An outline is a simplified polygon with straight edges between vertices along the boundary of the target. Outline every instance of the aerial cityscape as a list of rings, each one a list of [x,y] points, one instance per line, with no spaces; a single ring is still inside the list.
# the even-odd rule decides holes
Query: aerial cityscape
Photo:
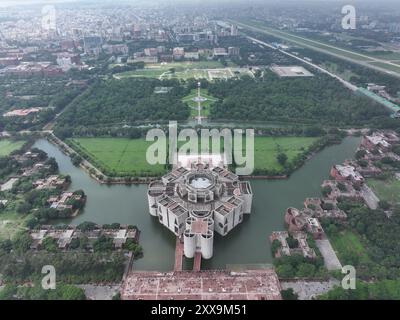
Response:
[[[225,315],[246,315],[246,300],[400,300],[400,5],[399,1],[241,0],[148,0],[17,0],[0,2],[0,300],[141,300],[160,301],[241,300],[236,310],[222,307],[213,311]],[[169,309],[158,303],[152,315],[185,315],[185,309]]]

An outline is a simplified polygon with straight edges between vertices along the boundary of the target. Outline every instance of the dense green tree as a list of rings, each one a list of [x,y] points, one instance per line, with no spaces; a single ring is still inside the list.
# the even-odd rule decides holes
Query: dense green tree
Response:
[[[298,300],[298,295],[294,292],[293,288],[289,288],[285,290],[280,291],[282,292],[281,293],[283,300]]]
[[[285,165],[288,159],[288,157],[285,153],[281,152],[282,153],[278,153],[276,158],[277,158],[278,163],[279,163],[283,166]]]
[[[22,231],[24,232],[19,232],[14,238],[12,242],[13,242],[13,247],[17,252],[22,253],[28,251],[32,242],[32,240],[28,232]]]
[[[5,285],[3,289],[0,289],[0,300],[14,300],[16,299],[17,289],[18,289],[16,285],[8,284],[6,285]]]

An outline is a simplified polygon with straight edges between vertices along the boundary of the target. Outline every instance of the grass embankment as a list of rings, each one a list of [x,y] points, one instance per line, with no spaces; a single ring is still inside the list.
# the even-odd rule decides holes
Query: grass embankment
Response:
[[[301,154],[306,152],[309,147],[318,140],[318,138],[312,137],[255,137],[255,169],[258,170],[275,171],[279,172],[285,169],[283,165],[278,162],[277,157],[279,153],[283,153],[287,155],[287,159],[286,164],[290,164]]]

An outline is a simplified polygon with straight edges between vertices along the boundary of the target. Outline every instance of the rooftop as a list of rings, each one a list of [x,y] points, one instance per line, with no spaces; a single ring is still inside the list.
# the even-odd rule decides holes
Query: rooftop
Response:
[[[242,272],[220,271],[180,272],[161,273],[159,272],[132,272],[126,279],[122,287],[121,296],[123,300],[281,300],[280,285],[278,278],[274,270],[270,269],[262,270],[247,270]]]

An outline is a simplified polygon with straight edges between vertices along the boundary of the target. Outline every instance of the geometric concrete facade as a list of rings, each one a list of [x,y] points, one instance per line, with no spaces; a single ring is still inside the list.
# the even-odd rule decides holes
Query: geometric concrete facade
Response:
[[[186,257],[192,258],[196,252],[201,252],[203,259],[210,259],[213,254],[213,247],[214,231],[223,236],[227,234],[236,226],[243,221],[243,214],[251,214],[252,200],[252,192],[250,183],[246,181],[240,181],[238,176],[232,173],[220,164],[214,167],[212,163],[199,156],[197,160],[192,162],[187,167],[179,166],[160,179],[149,184],[148,193],[149,212],[153,216],[158,217],[158,221],[179,237],[183,237],[184,245],[184,253]]]

